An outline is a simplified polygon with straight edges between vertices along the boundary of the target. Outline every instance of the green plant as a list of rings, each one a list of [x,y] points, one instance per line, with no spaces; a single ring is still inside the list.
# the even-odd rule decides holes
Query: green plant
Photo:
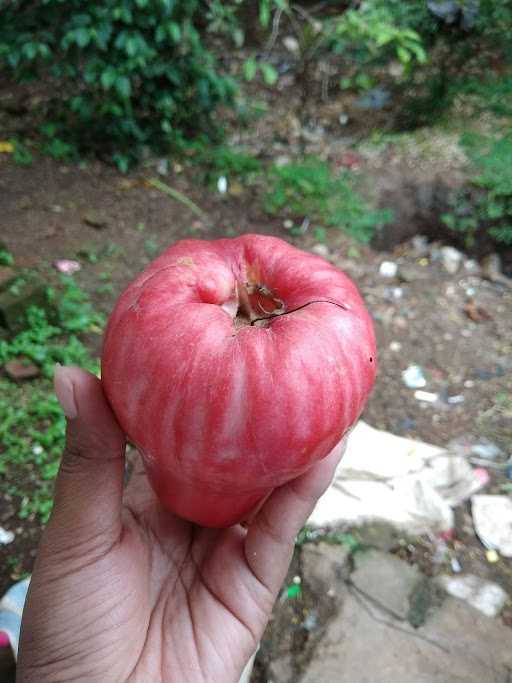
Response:
[[[13,145],[13,153],[12,157],[15,163],[23,166],[27,166],[31,164],[33,160],[33,156],[31,152],[28,148],[23,142],[16,138],[12,138],[9,142]]]
[[[4,247],[0,244],[0,266],[9,266],[13,265],[14,261],[14,259],[11,253]]]
[[[327,37],[331,44],[331,48],[336,53],[351,52],[354,60],[364,64],[370,62],[377,58],[381,60],[391,56],[397,58],[407,69],[415,60],[420,64],[424,64],[427,60],[427,55],[422,43],[422,38],[415,30],[399,25],[389,8],[385,4],[368,2],[363,5],[360,9],[347,11],[327,24]]]
[[[261,173],[263,169],[261,162],[253,156],[240,149],[221,145],[217,146],[213,146],[202,143],[198,143],[190,148],[191,161],[201,169],[207,183],[214,186],[222,175],[229,178],[247,179]]]
[[[27,359],[41,368],[41,376],[28,384],[16,383],[0,378],[0,483],[4,491],[16,497],[19,502],[19,516],[23,518],[36,515],[44,522],[48,519],[52,502],[52,482],[56,474],[65,436],[65,418],[53,393],[52,380],[55,363],[79,365],[97,374],[99,367],[98,361],[92,357],[79,336],[84,333],[98,333],[104,321],[102,316],[95,312],[87,295],[71,278],[63,278],[61,287],[50,289],[49,296],[57,312],[54,320],[50,321],[44,310],[34,307],[28,310],[26,328],[12,339],[0,341],[0,366],[11,360]]]
[[[57,158],[66,158],[78,152],[94,150],[115,161],[122,170],[139,157],[145,146],[161,152],[180,140],[206,129],[212,136],[217,127],[211,115],[219,103],[230,101],[235,91],[234,81],[221,73],[214,55],[205,47],[200,30],[204,22],[203,3],[198,0],[110,0],[85,4],[80,0],[45,0],[27,5],[21,0],[0,0],[3,30],[0,39],[0,60],[19,82],[43,77],[48,83],[49,97],[42,108],[46,116],[42,148]]]
[[[472,247],[482,235],[488,236],[496,242],[508,245],[512,244],[512,135],[509,134],[496,140],[479,135],[464,135],[461,141],[474,165],[475,171],[470,187],[454,193],[450,200],[450,211],[442,216],[442,220],[449,229],[462,234],[466,247]]]
[[[271,169],[268,182],[270,188],[266,193],[263,200],[265,210],[270,213],[301,220],[307,218],[310,222],[321,224],[317,227],[334,227],[343,230],[361,242],[367,242],[371,240],[377,228],[390,221],[392,216],[389,210],[372,209],[357,190],[353,179],[346,173],[334,173],[327,163],[312,157],[301,162],[280,166],[275,166]]]

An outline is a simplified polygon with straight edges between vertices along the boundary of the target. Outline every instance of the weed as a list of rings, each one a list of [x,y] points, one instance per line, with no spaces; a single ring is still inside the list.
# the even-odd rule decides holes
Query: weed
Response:
[[[10,266],[14,264],[14,259],[12,255],[7,249],[0,245],[0,266]]]
[[[47,313],[40,308],[32,307],[28,310],[26,327],[12,339],[0,341],[0,366],[15,358],[29,359],[41,369],[41,377],[27,384],[18,384],[5,379],[0,379],[0,413],[2,417],[0,424],[0,483],[4,491],[19,501],[18,513],[21,518],[37,516],[43,522],[47,521],[52,507],[52,482],[56,475],[65,437],[65,418],[54,395],[51,380],[56,362],[63,364],[75,364],[97,373],[98,361],[92,358],[79,336],[83,333],[99,332],[104,320],[93,308],[86,293],[69,277],[62,277],[62,287],[49,289],[48,295],[56,311],[55,320],[49,320]]]
[[[31,152],[25,144],[18,139],[14,138],[9,141],[13,144],[14,151],[12,157],[14,162],[20,165],[27,166],[32,164],[33,160],[33,156]]]
[[[333,227],[343,230],[361,242],[369,242],[378,228],[391,220],[392,216],[391,211],[372,209],[357,190],[353,179],[346,173],[334,173],[326,163],[313,157],[300,162],[271,168],[269,182],[270,188],[263,198],[264,208],[268,213],[285,217],[306,218],[322,227]],[[320,237],[326,236],[320,231]]]
[[[240,149],[236,149],[225,146],[212,146],[201,143],[197,143],[190,149],[189,153],[193,161],[201,170],[204,174],[204,180],[211,186],[216,186],[219,178],[223,176],[227,177],[231,179],[235,178],[249,180],[256,175],[261,173],[263,169],[261,162],[253,156]]]
[[[470,186],[454,193],[450,200],[451,210],[441,218],[448,228],[461,234],[467,247],[472,247],[480,236],[489,236],[493,241],[509,245],[512,244],[512,134],[494,140],[482,135],[462,135],[461,142],[473,163],[475,169]]]

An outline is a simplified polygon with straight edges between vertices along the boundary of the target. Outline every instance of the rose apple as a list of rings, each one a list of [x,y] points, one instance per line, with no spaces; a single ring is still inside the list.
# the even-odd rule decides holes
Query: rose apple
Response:
[[[151,483],[163,505],[180,516],[206,526],[223,527],[241,521],[270,491],[301,474],[333,449],[361,413],[373,385],[376,371],[376,350],[372,322],[353,282],[327,261],[271,236],[245,235],[238,238],[213,241],[186,240],[176,243],[148,266],[123,292],[108,322],[102,359],[102,380],[107,397],[123,429],[142,454]]]

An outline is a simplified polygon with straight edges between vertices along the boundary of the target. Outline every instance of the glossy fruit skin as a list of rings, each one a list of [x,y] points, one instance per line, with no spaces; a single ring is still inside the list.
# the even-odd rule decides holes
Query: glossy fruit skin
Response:
[[[277,238],[250,234],[237,238],[212,241],[183,240],[170,247],[137,277],[120,296],[108,323],[102,357],[102,381],[106,395],[122,428],[141,452],[152,485],[163,506],[182,517],[204,526],[225,527],[244,520],[253,508],[275,488],[294,478],[330,453],[360,415],[373,386],[376,372],[376,346],[372,321],[352,280],[324,259],[302,251]],[[250,316],[240,303],[249,300]]]

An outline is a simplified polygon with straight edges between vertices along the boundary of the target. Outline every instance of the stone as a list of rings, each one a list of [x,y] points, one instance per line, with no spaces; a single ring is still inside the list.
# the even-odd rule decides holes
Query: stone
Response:
[[[354,594],[349,594],[336,617],[331,620],[324,636],[318,645],[314,658],[294,683],[427,683],[479,683],[490,681],[494,683],[508,683],[512,660],[512,649],[510,645],[510,629],[497,621],[489,619],[461,601],[448,597],[420,628],[414,630],[408,623],[398,623],[375,606]]]
[[[357,540],[361,545],[368,546],[383,551],[387,552],[397,545],[400,535],[393,526],[384,522],[376,521],[375,522],[364,524],[354,532]]]
[[[329,249],[326,244],[324,244],[320,243],[316,244],[312,247],[312,252],[317,255],[322,256],[320,257],[327,258],[330,254]]]
[[[315,592],[320,593],[328,593],[332,595],[339,595],[344,589],[344,584],[350,573],[350,549],[346,546],[322,542],[318,544],[305,544],[302,548],[302,573]]]
[[[291,655],[285,655],[274,660],[270,663],[268,683],[294,683],[295,679],[293,660]]]
[[[488,617],[495,617],[500,613],[508,599],[508,595],[504,589],[496,583],[484,580],[472,574],[468,574],[463,576],[456,576],[442,575],[436,578],[438,583],[447,593],[456,598],[463,600],[473,607],[481,612]]]
[[[443,246],[440,251],[441,256],[441,260],[445,269],[448,273],[452,275],[456,274],[460,267],[462,263],[463,259],[463,254],[455,248],[447,246]]]
[[[453,507],[472,495],[484,485],[479,473],[474,471],[465,458],[449,455],[443,448],[372,428],[360,420],[348,437],[346,451],[336,471],[332,484],[320,499],[309,519],[308,524],[313,527],[320,528],[332,527],[340,524],[358,526],[365,523],[378,521],[391,524],[396,528],[413,534],[447,532],[453,528]]]
[[[14,541],[15,537],[15,534],[11,531],[9,531],[0,526],[0,545],[5,545],[10,543]]]
[[[9,378],[16,381],[32,379],[40,376],[41,373],[40,368],[24,358],[21,357],[17,359],[9,361],[4,365],[4,371]]]
[[[476,533],[486,548],[497,550],[502,556],[512,558],[512,499],[505,495],[476,495],[471,498],[472,508],[472,515]]]
[[[419,571],[414,567],[401,560],[396,556],[376,550],[356,554],[356,568],[351,577],[351,582],[362,594],[372,600],[398,619],[405,621],[408,617],[410,606],[409,598],[421,578]]]
[[[398,270],[398,266],[395,262],[389,261],[383,261],[379,267],[379,273],[382,277],[387,278],[394,278],[397,274]]]
[[[82,219],[85,224],[96,229],[102,229],[108,227],[108,221],[106,217],[100,213],[94,210],[88,210],[83,214]]]

